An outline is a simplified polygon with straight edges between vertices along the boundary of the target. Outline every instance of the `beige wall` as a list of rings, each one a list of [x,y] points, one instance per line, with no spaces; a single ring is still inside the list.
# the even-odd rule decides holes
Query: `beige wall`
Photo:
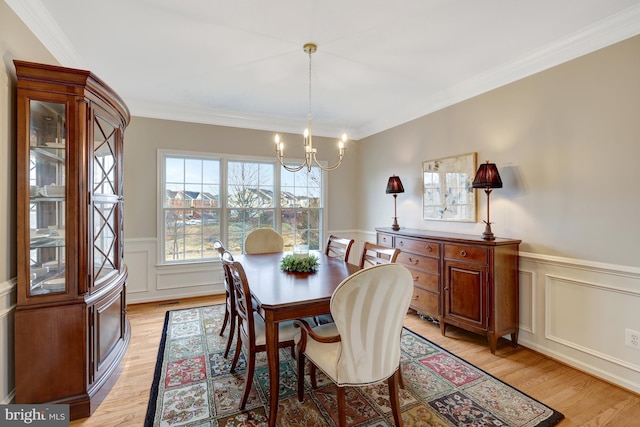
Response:
[[[495,235],[523,239],[522,251],[639,267],[640,215],[640,35],[633,38],[508,85],[360,141],[360,228],[367,230],[392,224],[393,202],[383,189],[389,174],[396,173],[402,178],[407,193],[398,196],[398,215],[401,226],[481,234],[484,228],[483,223],[467,224],[422,220],[421,161],[471,152],[478,152],[478,162],[489,160],[498,164],[505,188],[494,190],[491,196],[491,218]],[[486,218],[486,195],[478,191],[478,222]]]
[[[273,158],[275,154],[273,141],[274,133],[261,131],[134,117],[125,133],[125,238],[143,238],[156,237],[157,231],[157,149],[176,149],[195,152],[233,154]],[[344,163],[339,169],[328,174],[328,230],[354,229],[357,225],[357,218],[354,206],[353,196],[357,193],[358,155],[357,142],[349,141]],[[332,164],[337,160],[337,140],[315,137],[313,145],[319,149],[318,158]],[[282,135],[285,139],[287,156],[295,156],[302,157],[302,135]]]

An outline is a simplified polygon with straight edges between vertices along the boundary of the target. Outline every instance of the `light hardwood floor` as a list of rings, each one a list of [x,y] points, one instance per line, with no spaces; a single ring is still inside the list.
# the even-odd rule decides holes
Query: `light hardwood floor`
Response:
[[[500,339],[495,356],[490,352],[485,338],[453,327],[448,327],[446,337],[441,336],[438,326],[424,320],[412,313],[406,317],[405,326],[509,384],[563,413],[566,418],[558,425],[562,427],[582,426],[640,427],[640,396],[600,380],[520,346],[514,350],[506,340]],[[132,329],[131,343],[122,364],[123,371],[113,389],[91,417],[71,422],[71,426],[98,427],[124,427],[143,426],[157,356],[158,348],[166,311],[178,309],[224,303],[224,296],[218,296],[184,299],[166,302],[131,305],[128,313]]]

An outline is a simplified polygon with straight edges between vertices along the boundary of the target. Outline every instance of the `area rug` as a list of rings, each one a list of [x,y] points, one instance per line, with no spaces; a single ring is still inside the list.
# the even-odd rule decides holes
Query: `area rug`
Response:
[[[233,354],[223,357],[228,331],[219,336],[224,314],[224,304],[167,312],[145,423],[145,427],[163,427],[184,426],[188,427],[265,426],[268,414],[269,378],[265,353],[258,354],[253,385],[245,411],[238,409],[243,390],[246,362],[242,354],[235,375],[229,372]],[[563,415],[420,336],[405,328],[402,337],[402,370],[405,388],[400,390],[402,418],[405,426],[500,426],[545,427],[559,423]],[[312,389],[307,377],[304,403],[297,401],[296,363],[287,348],[280,351],[280,398],[277,420],[277,426],[337,426],[336,387],[318,371],[318,388]],[[361,388],[347,387],[347,421],[349,426],[368,427],[394,426],[388,395],[387,384],[383,383]]]

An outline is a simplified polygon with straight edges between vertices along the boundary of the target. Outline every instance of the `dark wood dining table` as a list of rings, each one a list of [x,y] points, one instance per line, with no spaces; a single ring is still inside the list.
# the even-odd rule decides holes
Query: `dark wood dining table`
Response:
[[[258,311],[265,321],[268,367],[270,379],[269,427],[275,426],[277,414],[279,394],[279,377],[278,322],[330,313],[329,303],[333,292],[344,279],[360,269],[357,265],[346,263],[341,259],[328,257],[324,253],[311,251],[319,260],[319,268],[314,273],[296,273],[281,271],[280,262],[287,253],[247,254],[234,256],[235,261],[240,262],[245,270],[252,295],[258,305]]]

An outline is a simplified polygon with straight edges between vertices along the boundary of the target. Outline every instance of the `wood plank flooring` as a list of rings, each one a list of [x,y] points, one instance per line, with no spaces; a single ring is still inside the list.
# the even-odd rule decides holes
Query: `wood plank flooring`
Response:
[[[523,347],[512,348],[507,340],[500,339],[495,356],[490,352],[485,338],[453,327],[448,327],[446,337],[441,336],[439,327],[412,314],[407,314],[405,326],[509,384],[563,413],[566,418],[558,425],[562,427],[587,426],[636,427],[640,425],[640,396],[598,379]],[[113,389],[91,417],[71,422],[71,426],[96,427],[124,427],[143,426],[158,349],[166,311],[178,309],[224,303],[224,295],[154,303],[130,305],[128,314],[132,329],[132,337],[129,349],[122,363],[122,372]]]

